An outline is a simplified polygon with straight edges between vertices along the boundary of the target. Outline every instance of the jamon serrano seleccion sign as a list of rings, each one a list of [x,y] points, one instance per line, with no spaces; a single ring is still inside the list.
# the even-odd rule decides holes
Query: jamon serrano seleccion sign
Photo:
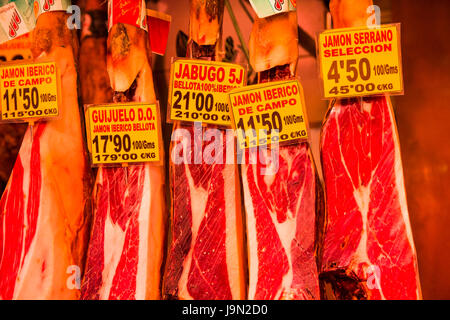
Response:
[[[231,91],[229,97],[233,115],[234,125],[237,130],[238,144],[240,148],[247,148],[308,138],[304,106],[303,92],[300,83],[296,80],[289,81],[272,82],[249,86]]]
[[[199,122],[227,126],[231,126],[230,110],[228,104],[228,98],[227,93],[233,89],[243,87],[246,83],[246,69],[239,65],[227,63],[182,59],[178,59],[173,62],[171,70],[171,82],[169,100],[170,111],[169,116],[169,121],[176,121]]]
[[[58,103],[59,101],[58,93],[59,89],[58,78],[58,71],[55,62],[49,62],[47,63],[23,64],[7,65],[0,68],[0,94],[1,120],[10,121],[28,121],[32,122],[45,118],[55,117],[59,115]]]
[[[160,151],[161,131],[158,112],[159,108],[157,104],[141,104],[127,103],[125,104],[95,105],[87,107],[86,114],[88,145],[93,165],[106,164],[138,163],[142,162],[160,162]]]
[[[330,30],[321,33],[318,38],[318,51],[320,59],[320,72],[323,82],[324,98],[331,98],[370,95],[388,93],[403,94],[403,84],[401,64],[400,29],[399,25],[383,25],[375,29],[363,28],[350,28]]]

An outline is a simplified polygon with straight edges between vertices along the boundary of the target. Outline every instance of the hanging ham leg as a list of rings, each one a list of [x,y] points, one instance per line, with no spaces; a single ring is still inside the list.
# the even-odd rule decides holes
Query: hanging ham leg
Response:
[[[243,299],[245,295],[243,250],[242,243],[242,225],[240,195],[237,164],[224,164],[225,160],[227,136],[223,130],[214,138],[213,142],[203,142],[202,136],[210,126],[194,130],[194,126],[175,124],[171,149],[170,177],[171,181],[171,214],[172,222],[171,237],[172,241],[167,262],[163,289],[165,297],[169,299]],[[216,53],[220,40],[224,1],[209,1],[191,0],[191,4],[189,54],[191,58],[216,60]],[[194,139],[196,140],[204,156],[208,145],[212,143],[218,144],[218,153],[214,159],[221,158],[222,162],[207,163],[204,158],[198,165],[193,162],[198,155],[194,149]],[[173,163],[174,156],[185,160],[181,163]],[[184,149],[187,144],[191,144],[191,150]],[[177,131],[186,133],[178,135]]]
[[[61,76],[61,92],[60,119],[40,123],[28,128],[7,187],[0,203],[0,299],[66,299],[77,298],[79,294],[75,284],[68,280],[73,269],[80,275],[88,232],[87,223],[89,212],[83,213],[88,198],[89,182],[77,96],[77,73],[75,67],[75,59],[78,49],[74,30],[69,30],[66,25],[68,15],[63,12],[49,12],[39,16],[34,33],[32,52],[37,61],[55,61]]]
[[[145,164],[119,168],[99,167],[94,193],[94,223],[89,247],[86,271],[82,287],[82,299],[118,299],[122,300],[139,299],[160,299],[160,276],[165,236],[164,169],[163,165]],[[107,64],[111,85],[114,91],[114,102],[138,102],[155,103],[156,101],[150,64],[150,51],[147,32],[137,27],[126,24],[116,23],[109,32]]]
[[[249,263],[249,299],[319,299],[318,275],[315,250],[315,228],[316,218],[322,209],[323,194],[308,142],[303,142],[292,145],[280,147],[278,160],[279,166],[275,172],[264,175],[264,169],[270,169],[273,165],[271,150],[259,155],[257,150],[246,149],[246,161],[241,167],[247,223],[248,257]],[[259,82],[263,82],[290,79],[294,77],[298,58],[297,12],[289,12],[262,19],[256,19],[251,33],[249,50],[251,63],[258,75]]]
[[[417,299],[421,297],[416,255],[409,219],[405,193],[398,135],[389,95],[376,97],[356,98],[338,100],[331,105],[323,124],[320,143],[327,202],[321,273],[322,295],[330,299]],[[340,0],[331,2],[330,6],[335,27],[364,26],[367,20],[366,9],[373,1]]]

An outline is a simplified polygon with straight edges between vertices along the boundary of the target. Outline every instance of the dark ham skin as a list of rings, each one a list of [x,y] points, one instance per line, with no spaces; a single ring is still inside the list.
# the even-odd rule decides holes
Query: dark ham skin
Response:
[[[322,297],[326,299],[365,299],[374,300],[421,299],[421,294],[416,255],[408,213],[398,135],[390,97],[386,96],[341,99],[331,103],[322,127],[320,147],[326,192],[326,213],[322,232],[321,247],[321,267],[320,280]],[[332,0],[330,6],[335,27],[339,28],[365,25],[368,18],[366,8],[373,4],[371,0],[358,1],[352,0]]]

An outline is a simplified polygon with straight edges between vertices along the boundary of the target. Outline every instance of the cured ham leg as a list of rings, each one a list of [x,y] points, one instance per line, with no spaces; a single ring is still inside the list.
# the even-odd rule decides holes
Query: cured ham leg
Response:
[[[145,164],[119,168],[100,167],[98,173],[94,191],[94,221],[89,248],[85,275],[82,286],[82,299],[118,299],[122,300],[141,299],[160,299],[160,277],[165,237],[164,169],[163,165]],[[155,103],[156,101],[150,64],[150,51],[147,32],[137,27],[117,22],[110,30],[108,40],[107,68],[114,94],[114,102],[140,102]],[[130,6],[139,6],[139,1]]]
[[[320,143],[327,202],[321,273],[322,295],[330,299],[417,299],[421,297],[416,255],[409,219],[405,193],[399,141],[394,115],[389,96],[343,99],[332,103],[323,124]],[[360,1],[343,0],[330,3],[335,27],[364,26],[367,20],[366,8],[372,4],[372,0]]]
[[[249,274],[249,299],[319,299],[318,274],[315,250],[315,231],[316,215],[321,212],[323,196],[310,148],[306,141],[292,145],[280,147],[278,160],[279,166],[277,171],[269,172],[274,165],[270,148],[266,153],[250,149],[246,150],[246,161],[241,168],[247,224],[247,235]],[[273,81],[294,78],[298,57],[297,12],[291,12],[255,20],[250,39],[250,60],[258,76],[259,82]],[[265,168],[269,174],[263,174]]]
[[[242,243],[242,225],[240,195],[237,164],[225,164],[225,158],[227,137],[224,130],[215,136],[211,142],[203,142],[202,136],[210,126],[195,130],[194,126],[175,124],[172,138],[170,170],[171,194],[171,217],[172,221],[171,240],[163,287],[165,299],[197,299],[201,300],[226,299],[245,299],[244,268],[244,257]],[[208,1],[191,0],[189,56],[198,59],[216,60],[216,51],[220,41],[224,1]],[[214,155],[215,162],[207,162],[204,157],[197,165],[194,160],[198,155],[199,150],[194,150],[194,140],[196,140],[204,156],[207,152],[209,144],[218,145]],[[183,159],[180,163],[173,162],[176,157]],[[189,144],[192,149],[186,149]]]
[[[55,61],[61,76],[61,92],[60,119],[37,123],[27,130],[9,182],[0,202],[0,299],[73,299],[80,296],[75,284],[69,279],[73,267],[82,267],[88,232],[87,224],[89,212],[83,213],[88,200],[89,180],[77,96],[77,73],[75,67],[75,59],[78,49],[74,30],[69,30],[66,25],[68,15],[63,12],[49,12],[39,16],[33,35],[33,55],[37,61]]]

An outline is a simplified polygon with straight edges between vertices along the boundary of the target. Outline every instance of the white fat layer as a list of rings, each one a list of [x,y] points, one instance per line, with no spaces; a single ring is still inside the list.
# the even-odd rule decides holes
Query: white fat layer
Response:
[[[42,216],[46,212],[42,212],[41,207],[45,207],[47,200],[42,198],[42,193],[41,191],[40,208],[36,228],[36,233],[30,245],[28,252],[25,253],[25,237],[27,231],[24,232],[23,237],[23,244],[20,262],[23,266],[19,270],[16,280],[16,284],[14,292],[13,299],[19,299],[20,295],[26,294],[26,287],[33,288],[36,290],[40,289],[41,291],[40,296],[44,297],[49,289],[47,286],[51,286],[52,282],[52,265],[47,265],[46,269],[37,276],[36,277],[35,271],[37,270],[41,271],[41,264],[45,262],[47,264],[54,260],[53,253],[53,239],[43,238],[43,234],[47,233],[49,235],[51,234],[51,230],[45,230],[52,227],[47,224],[41,224]],[[45,254],[43,255],[39,247],[44,247],[42,243],[36,249],[36,243],[38,239],[38,235],[40,240],[44,239],[45,245]],[[35,276],[27,278],[32,282],[24,281],[28,275],[34,274]],[[46,182],[43,176],[42,185]],[[41,235],[41,228],[45,231]],[[28,180],[30,178],[26,175]],[[27,230],[28,226],[24,229]]]
[[[179,297],[184,300],[190,300],[194,298],[189,293],[187,287],[188,278],[191,264],[194,245],[196,241],[199,227],[205,215],[205,211],[208,195],[208,191],[200,187],[195,187],[194,180],[189,169],[187,155],[185,151],[184,156],[184,165],[190,193],[192,217],[192,225],[191,229],[192,235],[190,250],[183,263],[183,271],[179,283]],[[188,150],[185,145],[183,150]]]
[[[24,205],[23,209],[26,214],[26,209],[28,205],[29,197],[30,172],[31,158],[31,150],[32,144],[30,140],[29,143],[23,144],[22,148],[25,149],[21,153],[21,160],[24,167],[23,183]],[[25,254],[28,254],[25,251],[25,237],[27,233],[30,226],[29,216],[25,214],[24,221],[24,231],[22,237],[23,237],[22,242],[22,247],[20,260],[20,264],[22,264],[25,258]],[[27,130],[26,135],[27,135],[27,139],[31,140],[31,125]]]
[[[249,165],[242,165],[242,176],[244,197],[245,201],[244,201],[246,213],[247,237],[248,256],[249,274],[249,286],[248,299],[254,299],[256,291],[257,280],[258,266],[257,245],[256,224],[256,220],[254,214],[254,210],[253,203],[251,200],[251,194],[249,189],[247,173]]]
[[[369,102],[362,101],[362,110],[367,113],[370,114],[371,114],[372,108],[372,103],[367,103]]]
[[[103,284],[99,290],[100,300],[109,300],[109,297],[113,282],[114,277],[123,252],[126,234],[129,224],[128,220],[124,231],[120,226],[120,225],[113,222],[111,215],[111,209],[108,205],[107,214],[105,219],[104,236],[104,267],[102,273],[102,278]],[[98,174],[101,174],[102,169],[100,169]],[[127,193],[123,196],[126,197]]]
[[[146,299],[148,278],[148,273],[149,263],[148,254],[149,244],[148,242],[151,236],[149,233],[150,227],[150,205],[153,200],[152,196],[152,192],[146,192],[146,190],[151,190],[150,187],[149,166],[145,165],[145,171],[143,193],[138,219],[139,233],[139,247],[137,271],[136,277],[137,275],[135,298],[138,300],[142,300]]]
[[[276,299],[282,296],[283,291],[290,288],[293,280],[293,272],[292,261],[291,248],[292,242],[295,237],[296,231],[296,224],[295,214],[288,209],[286,220],[282,223],[278,223],[277,218],[275,212],[271,212],[271,216],[273,223],[275,226],[283,247],[288,260],[288,264],[289,268],[287,273],[283,277],[281,286],[276,295]],[[287,162],[288,166],[288,172],[291,172],[293,161],[293,157],[289,155],[288,151],[285,149],[281,149],[280,156]],[[304,186],[303,184],[296,206],[297,211],[300,204],[300,199],[302,199],[304,190]]]
[[[51,299],[56,293],[62,299],[72,299],[76,298],[76,290],[69,290],[68,284],[69,276],[66,272],[68,266],[74,263],[67,249],[64,224],[64,208],[62,202],[61,195],[56,191],[55,177],[48,171],[41,171],[42,184],[39,202],[39,210],[36,225],[36,232],[31,242],[27,253],[23,260],[23,267],[19,270],[16,282],[13,299],[42,299]],[[46,170],[44,166],[42,170]]]
[[[361,213],[362,221],[362,227],[361,238],[357,249],[355,253],[356,257],[355,260],[360,262],[364,262],[371,263],[367,254],[367,241],[368,237],[367,233],[368,219],[369,204],[370,202],[372,178],[368,186],[364,186],[360,185],[354,190],[353,194],[356,202]]]
[[[224,212],[226,219],[226,237],[225,241],[226,249],[226,260],[229,284],[231,289],[232,299],[241,299],[240,290],[233,292],[233,288],[240,289],[240,284],[242,280],[240,270],[241,266],[240,261],[240,257],[227,253],[240,253],[238,246],[238,237],[240,236],[237,231],[236,224],[238,211],[236,207],[236,174],[235,165],[229,164],[231,165],[226,165],[222,173],[224,180],[224,190],[225,212]]]
[[[48,264],[46,269],[42,272],[42,263],[48,263],[53,261],[53,241],[44,236],[45,248],[44,252],[38,247],[36,251],[36,242],[42,228],[45,231],[38,238],[42,240],[43,234],[52,234],[49,230],[44,229],[52,227],[47,224],[41,223],[43,213],[41,209],[45,208],[47,199],[41,198],[44,192],[41,188],[41,196],[38,217],[37,215],[36,231],[29,248],[25,253],[25,248],[26,236],[29,231],[30,223],[28,215],[24,216],[22,242],[20,258],[18,262],[19,268],[17,276],[13,295],[13,299],[20,299],[20,297],[32,296],[36,292],[31,292],[29,288],[33,288],[33,290],[40,290],[39,297],[47,297],[52,284],[52,266]],[[24,197],[23,209],[25,214],[29,199],[30,168],[31,152],[31,130],[28,129],[22,146],[21,159],[24,168],[23,183],[23,191]],[[43,188],[48,185],[42,176],[42,184]]]
[[[371,263],[367,253],[368,229],[368,214],[371,197],[371,190],[373,179],[376,169],[377,168],[373,168],[369,182],[368,186],[363,186],[360,175],[358,177],[359,181],[358,186],[353,185],[353,191],[354,198],[361,213],[362,223],[362,228],[360,241],[355,253],[355,260],[361,263],[366,263],[370,265]],[[362,110],[370,115],[372,108],[372,103],[367,103],[361,99]],[[342,163],[344,163],[350,180],[353,184],[352,178],[349,173],[347,169],[347,165],[343,157],[341,145],[339,145]],[[358,126],[359,133],[361,133],[363,128]],[[340,131],[338,126],[338,133],[340,137]],[[367,156],[371,159],[371,154]],[[381,295],[382,293],[380,289]],[[384,130],[383,133],[384,136]]]

